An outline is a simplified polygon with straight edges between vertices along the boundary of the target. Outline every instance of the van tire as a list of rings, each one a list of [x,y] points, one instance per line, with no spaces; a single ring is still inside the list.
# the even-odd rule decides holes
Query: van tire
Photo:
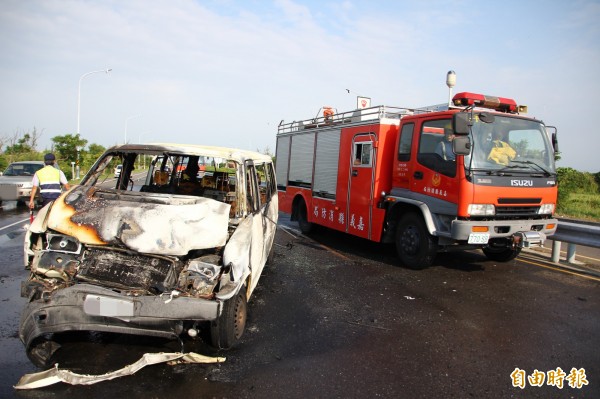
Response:
[[[274,251],[275,243],[276,242],[273,242],[268,254],[266,262],[266,265],[271,266],[273,263],[275,255]]]
[[[221,315],[215,320],[211,321],[210,326],[211,345],[218,349],[229,349],[235,346],[240,340],[244,332],[247,319],[247,301],[245,293],[245,287],[241,288],[237,295],[224,302]]]
[[[26,350],[26,354],[30,361],[37,367],[41,369],[48,369],[54,363],[52,362],[54,353],[62,346],[54,341],[48,339],[44,337],[38,337],[32,342]]]
[[[416,270],[427,268],[432,264],[436,255],[438,247],[436,238],[430,235],[421,216],[411,212],[404,215],[399,220],[396,232],[395,242],[398,255],[402,264],[407,267]]]

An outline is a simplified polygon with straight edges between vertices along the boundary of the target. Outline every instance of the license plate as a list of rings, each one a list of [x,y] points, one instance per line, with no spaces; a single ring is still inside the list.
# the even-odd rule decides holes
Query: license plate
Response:
[[[470,244],[487,244],[489,240],[489,233],[472,233],[469,235],[468,242]]]
[[[129,317],[134,316],[134,305],[132,301],[96,295],[87,295],[85,299],[83,307],[86,314],[97,316],[120,317]]]

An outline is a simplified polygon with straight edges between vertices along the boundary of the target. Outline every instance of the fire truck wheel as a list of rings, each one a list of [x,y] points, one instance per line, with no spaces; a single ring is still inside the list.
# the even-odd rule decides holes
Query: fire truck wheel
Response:
[[[396,235],[396,246],[398,255],[402,263],[409,268],[417,270],[426,268],[432,264],[437,251],[437,242],[435,237],[431,236],[428,231],[421,216],[414,213],[408,213],[401,218],[398,224]]]
[[[247,303],[244,286],[238,294],[225,302],[221,315],[215,320],[210,323],[210,336],[212,346],[219,349],[229,349],[236,345],[242,336],[244,331],[247,318]]]
[[[303,234],[307,234],[311,232],[313,228],[313,223],[309,222],[308,223],[307,214],[307,208],[305,202],[301,199],[298,204],[298,221],[299,227],[301,231]]]
[[[513,259],[518,256],[521,251],[521,248],[514,249],[509,247],[501,248],[484,247],[482,250],[487,258],[490,260],[498,262],[507,262]]]

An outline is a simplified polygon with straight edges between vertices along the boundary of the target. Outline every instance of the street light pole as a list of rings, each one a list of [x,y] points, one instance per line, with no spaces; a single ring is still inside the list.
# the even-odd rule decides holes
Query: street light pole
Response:
[[[108,74],[113,69],[106,69],[104,70],[92,71],[84,74],[80,77],[79,81],[78,90],[77,113],[77,135],[79,135],[80,131],[80,102],[81,84],[82,80],[87,76],[95,73],[99,73],[103,72]]]
[[[127,117],[125,123],[125,139],[124,144],[127,144],[127,132],[128,122],[129,120],[137,117],[141,117],[141,115],[137,114],[139,115],[135,115]]]
[[[77,155],[76,158],[76,178],[79,179],[80,177],[80,161],[79,163],[80,156],[80,152],[82,149],[82,147],[78,146],[76,146]]]

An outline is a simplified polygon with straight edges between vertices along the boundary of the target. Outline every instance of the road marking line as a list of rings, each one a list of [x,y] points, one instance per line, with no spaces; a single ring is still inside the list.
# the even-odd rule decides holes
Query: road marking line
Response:
[[[343,259],[348,261],[352,261],[351,259],[324,245],[319,243],[317,243],[319,246],[337,256]],[[315,241],[313,240],[313,242],[317,242]]]
[[[600,261],[600,259],[592,257],[586,256],[576,252],[575,256],[579,261],[579,258],[587,259],[591,261]],[[545,255],[551,257],[552,253],[553,252],[549,249],[545,247],[543,247],[544,250],[539,252],[541,252]],[[567,251],[561,250],[559,255],[564,259],[568,258],[567,257]],[[538,251],[533,251],[536,252]]]
[[[298,237],[290,232],[289,230],[293,231],[294,233],[299,234],[297,231],[286,226],[280,225],[276,225],[278,226],[276,227],[281,229],[288,234],[297,239]]]
[[[14,226],[18,224],[22,224],[21,223],[29,221],[29,218],[28,218],[26,219],[25,219],[21,221],[13,223],[13,224],[2,227],[0,227],[0,231],[1,230]]]
[[[582,273],[578,273],[573,271],[566,270],[556,267],[554,267],[526,260],[521,258],[519,261],[533,265],[565,273],[570,274],[592,280],[596,281],[600,281],[600,278],[595,277],[587,275]]]

